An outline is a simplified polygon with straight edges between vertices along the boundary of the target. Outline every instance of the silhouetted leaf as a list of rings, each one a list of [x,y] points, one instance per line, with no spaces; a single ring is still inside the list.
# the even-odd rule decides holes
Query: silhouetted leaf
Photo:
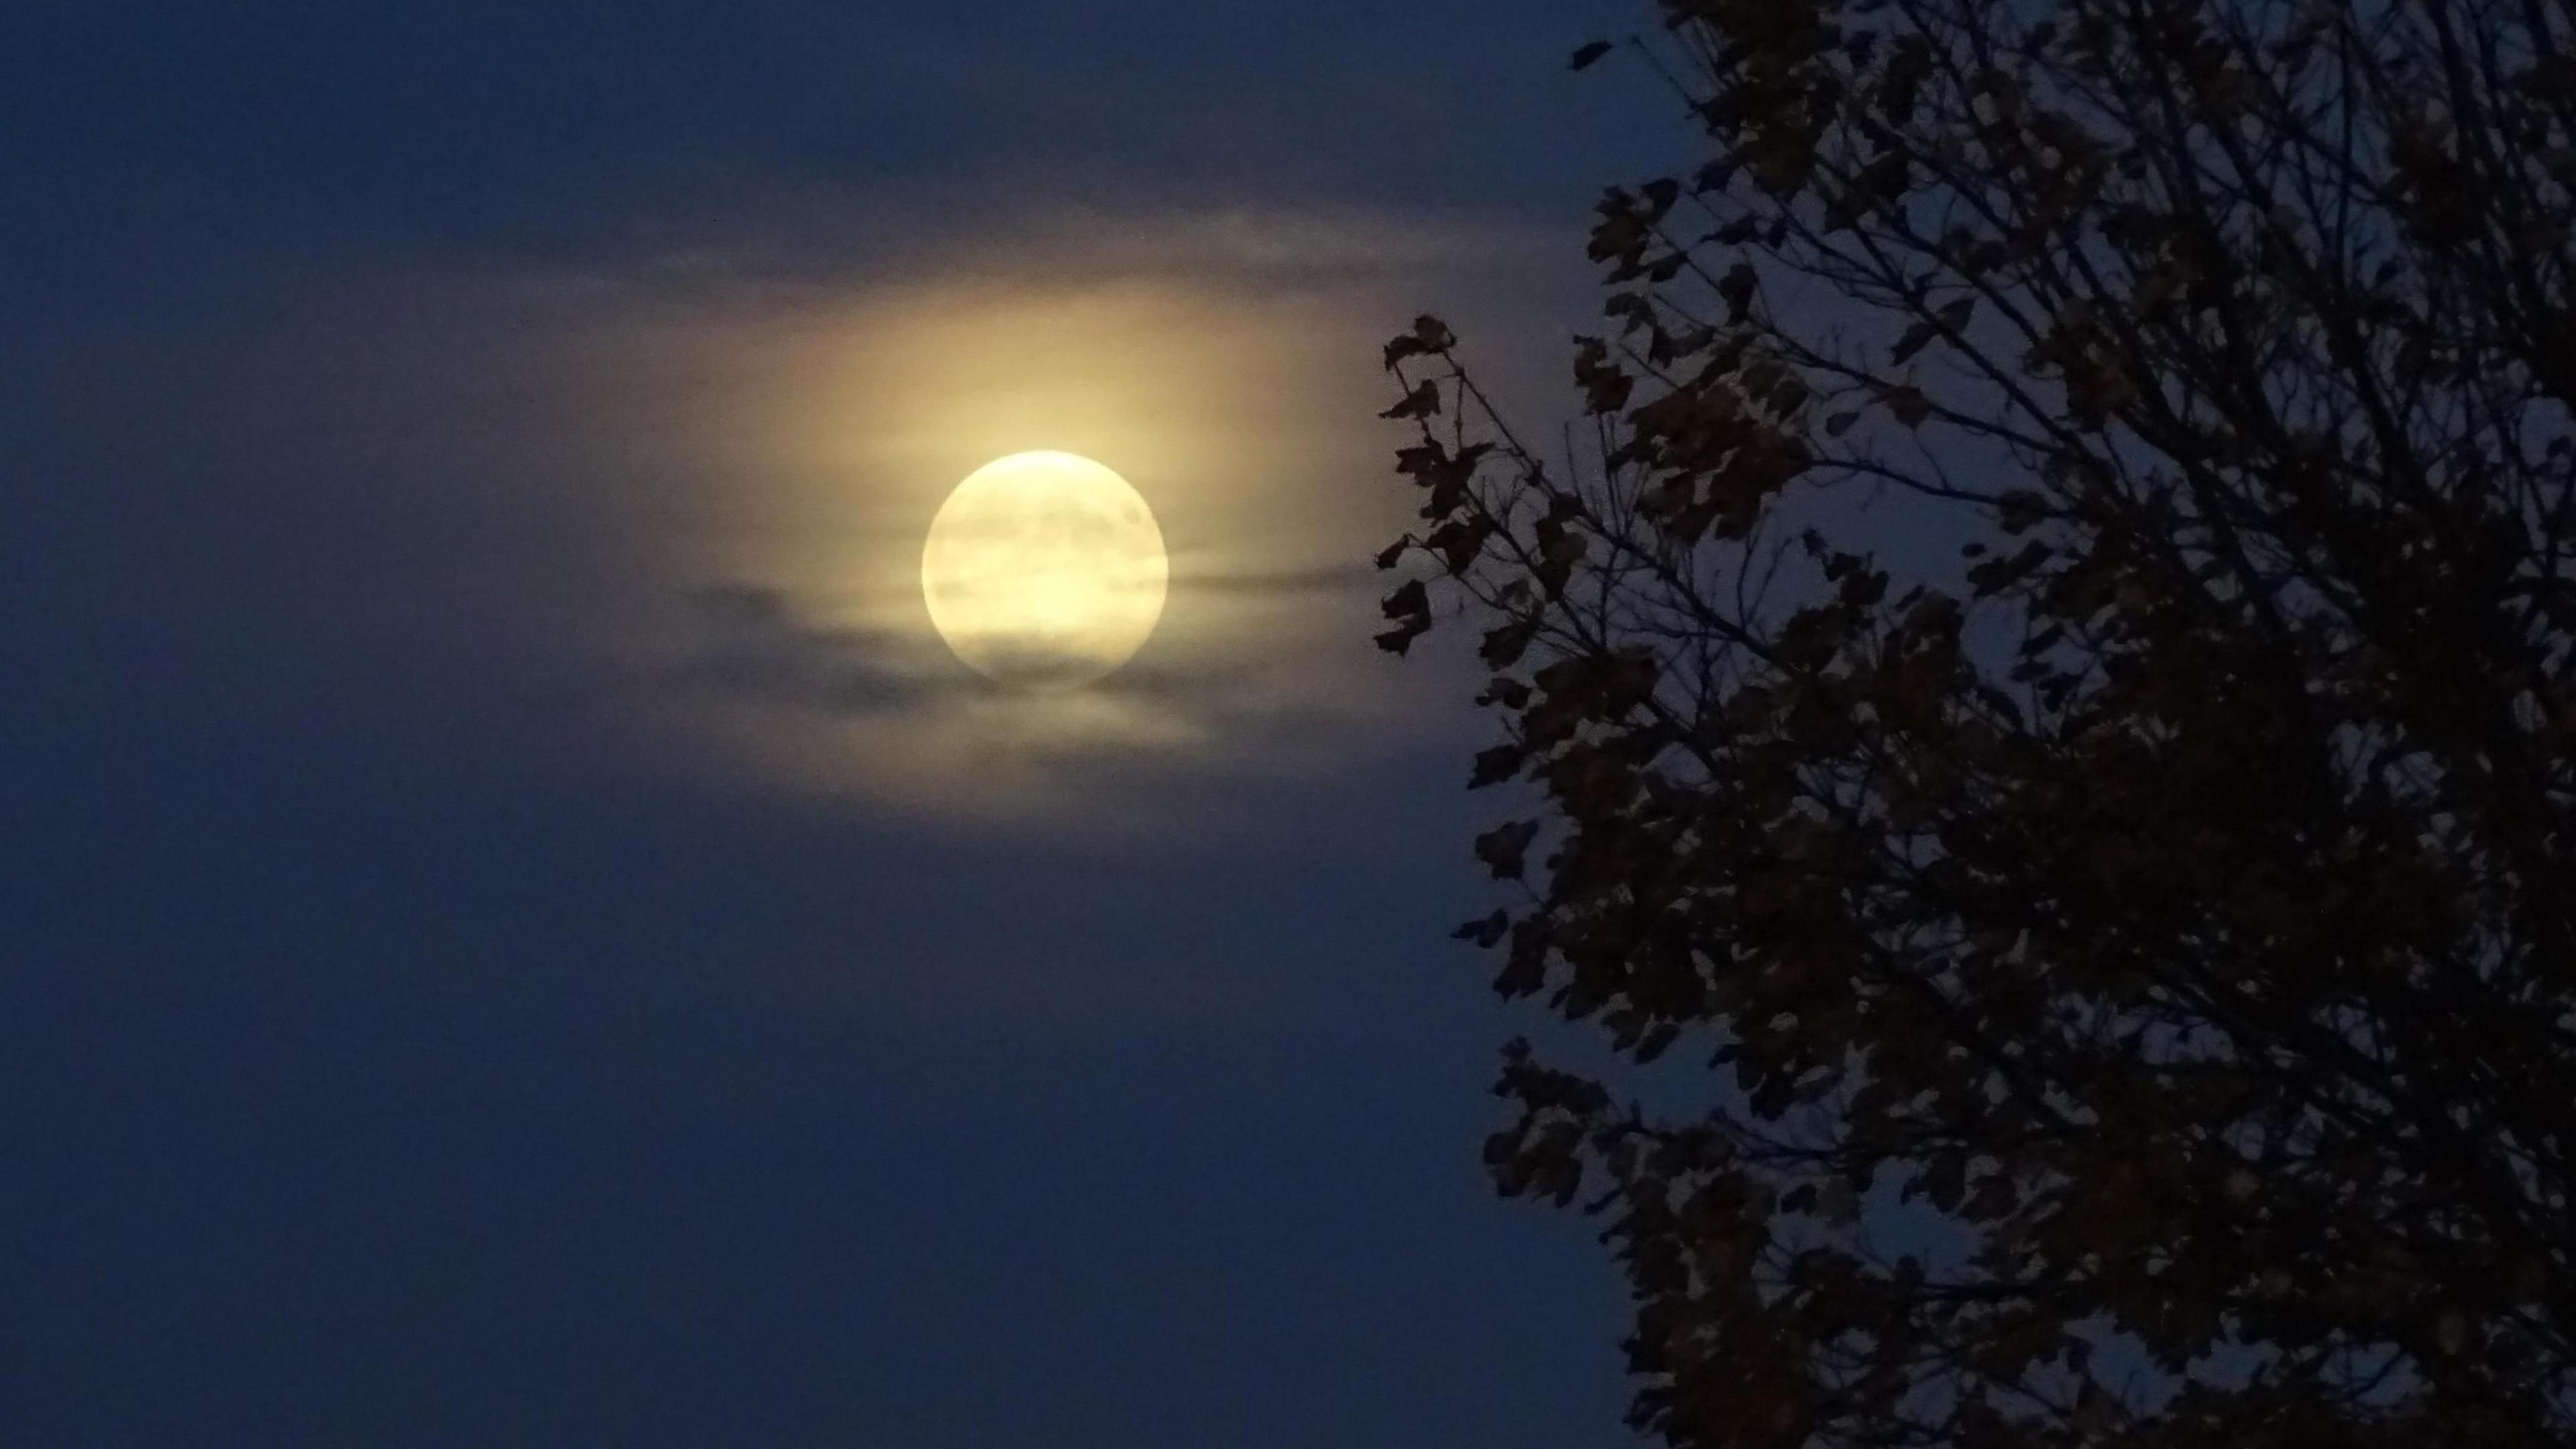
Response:
[[[1410,580],[1399,586],[1384,599],[1381,606],[1384,617],[1394,619],[1426,613],[1429,608],[1426,589],[1422,580]]]
[[[1524,870],[1523,856],[1536,835],[1538,827],[1534,820],[1505,824],[1478,836],[1475,842],[1475,855],[1497,879],[1518,879]]]
[[[1426,314],[1417,317],[1409,331],[1394,338],[1385,344],[1383,355],[1385,366],[1392,371],[1400,361],[1416,356],[1445,354],[1456,344],[1456,338],[1447,325],[1434,316]]]
[[[1407,619],[1395,628],[1377,634],[1374,639],[1380,649],[1400,655],[1407,653],[1412,640],[1428,630],[1432,624],[1428,615]]]
[[[1507,743],[1489,748],[1477,754],[1469,783],[1471,790],[1507,780],[1517,773],[1526,757],[1518,744]]]
[[[1437,414],[1442,410],[1439,390],[1435,382],[1427,380],[1419,384],[1400,402],[1380,414],[1382,418],[1394,420],[1423,419]]]
[[[1524,619],[1505,623],[1487,631],[1480,649],[1480,658],[1489,668],[1506,668],[1515,663],[1534,637],[1539,620],[1535,615]]]
[[[1718,293],[1728,307],[1728,322],[1739,325],[1746,320],[1758,277],[1750,264],[1737,263],[1729,267],[1717,285]]]

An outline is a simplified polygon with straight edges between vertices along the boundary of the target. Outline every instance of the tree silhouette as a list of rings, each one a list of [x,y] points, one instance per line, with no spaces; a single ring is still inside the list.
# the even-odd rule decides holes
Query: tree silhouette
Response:
[[[1508,1046],[1487,1162],[1502,1191],[1596,1213],[1634,1291],[1632,1423],[1674,1445],[2576,1445],[2576,1246],[2567,1158],[2576,1129],[2576,499],[2570,406],[2576,406],[2576,9],[2558,0],[1661,0],[1664,35],[1634,44],[1628,74],[1670,87],[1706,140],[1704,169],[1609,192],[1591,237],[1612,324],[1573,357],[1596,448],[1580,471],[1516,437],[1435,318],[1388,344],[1423,526],[1386,552],[1390,651],[1451,615],[1477,626],[1501,741],[1475,758],[1472,785],[1518,784],[1531,810],[1477,838],[1475,856],[1521,895],[1459,933],[1498,955],[1498,988],[1597,1027],[1615,1052],[1582,1072]]]

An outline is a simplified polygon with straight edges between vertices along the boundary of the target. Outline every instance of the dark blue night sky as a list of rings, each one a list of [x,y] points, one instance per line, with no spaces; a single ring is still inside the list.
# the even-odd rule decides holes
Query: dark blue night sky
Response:
[[[1375,655],[1364,557],[1401,519],[1370,343],[1428,305],[1528,353],[1541,379],[1587,314],[1582,218],[1597,187],[1654,163],[1659,105],[1627,82],[1565,74],[1565,52],[1628,14],[1545,3],[959,4],[19,0],[0,22],[0,1443],[36,1446],[1556,1446],[1618,1439],[1620,1303],[1584,1226],[1495,1200],[1477,1165],[1495,1044],[1520,1029],[1446,930],[1488,902],[1465,848],[1494,806],[1459,789],[1479,732],[1459,670]],[[900,559],[960,464],[1094,425],[1164,516],[1181,579],[1157,642],[1082,721],[1025,721],[911,636],[894,594],[831,592],[833,557]],[[706,638],[693,605],[715,587],[783,603],[761,639]]]

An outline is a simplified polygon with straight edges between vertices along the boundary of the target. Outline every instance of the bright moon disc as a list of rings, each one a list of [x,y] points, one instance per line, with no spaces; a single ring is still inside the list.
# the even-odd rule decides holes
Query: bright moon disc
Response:
[[[1128,660],[1154,631],[1165,600],[1169,566],[1162,535],[1144,499],[1116,471],[1068,452],[1018,453],[986,465],[961,482],[934,517],[924,548],[921,579],[929,613],[940,635],[961,660],[996,681],[1042,689],[1072,688],[1106,676]]]

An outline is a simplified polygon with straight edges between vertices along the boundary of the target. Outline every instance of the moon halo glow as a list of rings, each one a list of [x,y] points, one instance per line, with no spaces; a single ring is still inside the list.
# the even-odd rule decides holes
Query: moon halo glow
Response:
[[[1067,452],[1041,451],[1015,454],[987,464],[961,482],[936,513],[925,541],[921,569],[924,598],[938,634],[962,661],[998,683],[1043,690],[1074,688],[1098,680],[1122,666],[1151,636],[1165,603],[1170,565],[1160,530],[1145,500],[1119,474],[1100,464]]]

